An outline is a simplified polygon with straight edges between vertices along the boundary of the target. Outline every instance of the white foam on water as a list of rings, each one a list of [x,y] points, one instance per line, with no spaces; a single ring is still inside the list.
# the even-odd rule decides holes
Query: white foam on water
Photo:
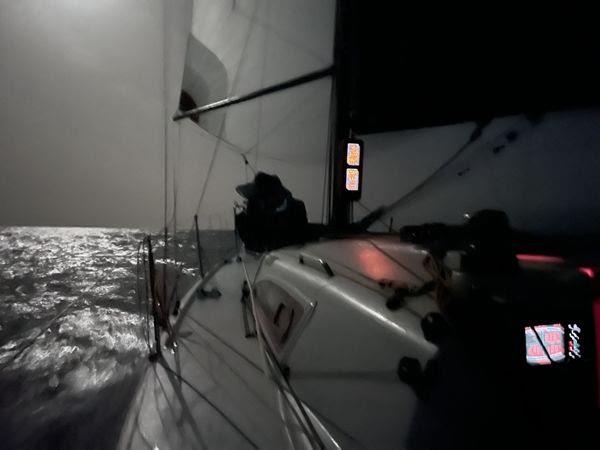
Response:
[[[27,227],[0,227],[0,393],[0,448],[109,448],[115,444],[115,438],[139,376],[139,369],[148,352],[142,326],[146,320],[138,312],[136,285],[137,246],[144,233],[139,230],[99,228]],[[234,248],[232,233],[202,232],[206,268],[219,261]],[[183,275],[179,281],[188,280],[197,273],[197,252],[190,245],[196,242],[183,232],[178,238],[178,254],[167,257],[167,264],[175,265],[174,256],[178,257]]]

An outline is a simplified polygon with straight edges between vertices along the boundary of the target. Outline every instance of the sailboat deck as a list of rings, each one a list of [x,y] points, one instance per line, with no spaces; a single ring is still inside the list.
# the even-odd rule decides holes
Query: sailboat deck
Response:
[[[256,338],[246,338],[242,318],[241,289],[244,275],[242,263],[236,261],[223,266],[204,283],[193,287],[209,285],[221,291],[220,298],[203,298],[190,294],[176,325],[178,348],[177,352],[165,352],[164,360],[154,363],[148,363],[136,399],[124,427],[120,447],[129,449],[154,447],[163,448],[284,448],[289,446],[279,412],[274,384],[262,372],[262,359]],[[253,276],[258,262],[252,259],[245,262],[249,275]]]

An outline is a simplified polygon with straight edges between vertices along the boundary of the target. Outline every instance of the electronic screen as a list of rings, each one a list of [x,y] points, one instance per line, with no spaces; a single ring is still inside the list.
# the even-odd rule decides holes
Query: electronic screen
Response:
[[[361,156],[361,147],[359,143],[355,142],[350,142],[347,144],[346,161],[347,165],[350,166],[356,167],[360,166]]]
[[[346,177],[345,182],[346,190],[355,192],[359,190],[359,169],[347,168],[346,171]]]
[[[343,142],[343,146],[342,148],[344,152],[343,169],[344,188],[345,196],[348,200],[356,201],[360,199],[362,188],[362,178],[364,149],[362,140],[352,139]]]
[[[552,324],[543,324],[524,327],[525,339],[526,360],[528,364],[533,366],[542,365],[549,365],[553,363],[561,363],[570,360],[579,360],[582,356],[582,345],[581,336],[582,330],[578,323],[556,323]]]

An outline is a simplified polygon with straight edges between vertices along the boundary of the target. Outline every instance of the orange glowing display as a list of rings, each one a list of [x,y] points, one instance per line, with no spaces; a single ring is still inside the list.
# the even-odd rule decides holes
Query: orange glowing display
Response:
[[[345,186],[344,192],[346,200],[356,201],[360,199],[361,195],[362,185],[364,149],[363,141],[358,140],[354,139],[344,141],[340,149],[342,152],[345,148],[345,153],[339,155],[344,157],[343,164],[343,169],[340,168],[340,175],[344,176]]]
[[[359,143],[347,143],[347,165],[356,167],[360,165],[361,148]]]
[[[347,191],[359,191],[359,170],[352,168],[346,168],[346,176],[345,185]]]

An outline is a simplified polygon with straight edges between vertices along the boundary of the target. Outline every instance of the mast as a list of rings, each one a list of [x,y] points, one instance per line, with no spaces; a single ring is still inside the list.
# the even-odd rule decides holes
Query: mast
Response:
[[[334,72],[332,84],[330,156],[330,181],[331,185],[330,196],[331,208],[329,222],[337,229],[343,228],[352,221],[351,212],[351,202],[345,193],[345,174],[344,170],[345,152],[343,146],[344,140],[350,138],[352,133],[351,127],[350,114],[352,103],[352,77],[354,61],[351,57],[352,44],[351,19],[353,11],[354,0],[338,0],[336,8],[336,19],[334,45]]]

